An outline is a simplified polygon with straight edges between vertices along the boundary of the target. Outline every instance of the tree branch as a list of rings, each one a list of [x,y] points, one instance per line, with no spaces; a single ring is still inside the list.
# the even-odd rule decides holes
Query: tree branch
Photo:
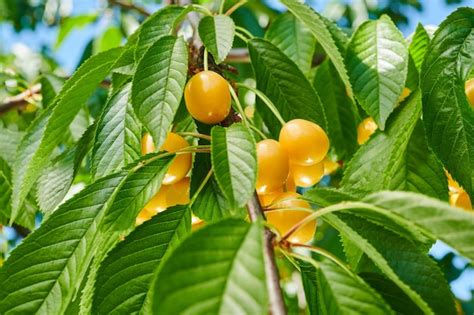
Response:
[[[39,94],[41,89],[41,85],[39,84],[35,84],[30,88],[14,96],[7,98],[4,102],[0,104],[0,114],[4,113],[10,110],[10,109],[22,107],[27,105],[28,103],[27,99],[32,97],[34,95]]]
[[[282,295],[277,267],[276,266],[273,241],[275,236],[269,229],[265,228],[264,235],[264,248],[265,270],[270,303],[270,313],[273,315],[282,315],[286,314],[286,311]],[[248,203],[247,207],[251,221],[253,222],[265,218],[264,213],[256,194],[255,192],[252,198]]]
[[[122,2],[124,1],[118,0],[110,0],[108,1],[111,6],[115,5],[120,7],[121,8],[126,10],[130,10],[135,11],[146,17],[150,16],[150,13],[143,8],[135,5],[132,3]]]

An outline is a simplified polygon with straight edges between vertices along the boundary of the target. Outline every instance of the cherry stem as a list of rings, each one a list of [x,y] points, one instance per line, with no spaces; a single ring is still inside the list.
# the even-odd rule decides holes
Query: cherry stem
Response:
[[[237,31],[236,33],[235,31],[235,35],[240,38],[240,39],[246,43],[248,42],[248,38],[244,36],[244,35]]]
[[[204,70],[207,71],[208,71],[208,53],[207,48],[205,48],[204,53]]]
[[[224,10],[225,2],[225,0],[221,0],[220,4],[219,13],[220,14],[222,14]]]
[[[239,32],[245,35],[248,39],[252,39],[254,37],[253,34],[252,34],[246,29],[240,26],[236,26],[235,29]]]
[[[189,203],[189,207],[190,209],[197,198],[199,194],[204,188],[207,183],[211,177],[213,173],[212,168],[207,174],[203,181],[202,181],[200,185],[193,195]]]
[[[320,209],[314,212],[297,223],[291,228],[287,232],[282,238],[281,240],[284,241],[300,228],[313,220],[317,219],[317,218],[333,212],[341,211],[346,210],[353,210],[359,208],[370,209],[376,212],[385,214],[384,210],[377,207],[361,202],[342,202],[342,203]]]
[[[229,16],[241,6],[245,4],[248,1],[246,0],[241,0],[241,1],[232,6],[230,9],[229,8],[225,14],[227,16]]]
[[[239,113],[242,117],[243,122],[246,127],[249,127],[249,123],[245,114],[242,106],[238,97],[233,88],[229,83],[228,86],[228,87],[235,104]]]
[[[249,126],[250,128],[251,129],[257,133],[262,139],[267,139],[267,137],[264,133],[254,126],[250,124]]]
[[[275,116],[278,119],[282,126],[286,124],[285,120],[282,117],[280,113],[276,107],[273,103],[264,93],[257,89],[247,85],[241,83],[237,83],[237,87],[248,89],[256,94],[270,110]]]
[[[295,247],[304,248],[310,250],[310,251],[323,256],[329,259],[335,263],[348,273],[352,275],[352,272],[348,266],[337,258],[336,256],[322,248],[305,244],[295,243],[290,243],[290,247]]]
[[[198,133],[188,132],[178,132],[177,134],[181,135],[182,136],[188,136],[192,137],[199,138],[206,140],[211,141],[211,137],[210,136]]]

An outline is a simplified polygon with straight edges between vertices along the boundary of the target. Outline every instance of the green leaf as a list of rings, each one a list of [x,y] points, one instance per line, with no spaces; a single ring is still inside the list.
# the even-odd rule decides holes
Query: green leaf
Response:
[[[311,68],[313,56],[316,44],[316,40],[307,27],[298,20],[297,20],[295,16],[289,13],[283,13],[276,18],[270,25],[264,37],[271,42],[297,64],[303,73],[307,74]]]
[[[273,102],[283,118],[286,121],[296,118],[303,118],[312,121],[316,123],[326,130],[327,126],[324,108],[318,95],[297,65],[290,59],[278,48],[266,40],[254,38],[248,42],[250,56],[255,73],[257,84],[257,88],[267,95],[269,99]],[[281,126],[279,122],[274,116],[269,109],[258,101],[257,106],[267,126],[274,137],[278,137]]]
[[[54,99],[61,89],[64,83],[64,79],[51,74],[43,74],[40,80],[41,86],[42,104],[45,108],[52,104]]]
[[[145,20],[138,30],[138,39],[135,51],[135,61],[139,62],[148,50],[157,40],[166,35],[170,35],[179,21],[189,12],[191,7],[187,8],[172,5],[168,5],[157,11]]]
[[[47,314],[60,314],[67,308],[80,284],[90,262],[99,245],[98,225],[108,203],[114,197],[127,173],[118,173],[100,180],[89,186],[62,205],[37,229],[13,250],[0,271],[0,281],[2,285],[0,289],[0,313]]]
[[[91,172],[94,178],[99,178],[115,172],[140,157],[140,150],[141,128],[129,101],[129,97],[131,89],[131,84],[127,83],[114,92],[110,97],[106,104],[98,123],[98,127],[93,152]]]
[[[154,314],[233,314],[237,313],[246,314],[267,314],[267,291],[265,277],[263,250],[263,226],[259,223],[249,224],[241,220],[229,219],[207,226],[194,233],[181,244],[164,263],[152,287],[152,306]]]
[[[403,36],[393,23],[389,17],[384,15],[379,20],[363,22],[353,36],[347,50],[346,63],[350,78],[356,98],[367,113],[372,116],[381,130],[385,130],[385,122],[394,109],[405,85],[408,66],[408,50]]]
[[[200,37],[204,45],[214,58],[217,64],[218,64],[224,61],[232,47],[235,33],[235,26],[234,21],[230,17],[223,15],[218,15],[214,16],[206,16],[201,19],[198,29]]]
[[[418,71],[420,71],[428,46],[430,42],[430,37],[421,23],[420,22],[417,26],[416,30],[410,44],[409,49],[410,54],[413,60]]]
[[[187,76],[188,66],[188,56],[186,44],[182,37],[165,36],[156,41],[147,51],[139,63],[132,82],[132,89],[131,100],[135,111],[139,119],[141,120],[152,136],[157,148],[161,147],[166,138],[181,100]]]
[[[386,209],[400,216],[420,229],[433,240],[441,240],[458,251],[467,258],[474,262],[474,214],[461,209],[454,208],[441,201],[418,194],[407,192],[380,192],[366,197],[363,201]]]
[[[120,46],[122,41],[122,32],[119,28],[115,26],[111,26],[106,29],[101,35],[94,40],[94,53],[98,53],[101,52]]]
[[[353,241],[375,264],[389,279],[396,283],[425,314],[456,314],[453,300],[448,284],[436,263],[418,248],[416,244],[381,226],[369,222],[354,215],[346,214],[330,214],[324,218],[343,235]]]
[[[10,208],[11,186],[11,170],[7,163],[0,157],[0,191],[2,192],[0,195],[0,224],[6,224],[8,219],[10,215]]]
[[[468,102],[465,93],[465,82],[474,64],[474,8],[460,8],[449,16],[440,26],[436,32],[427,50],[420,77],[420,84],[423,94],[423,119],[429,144],[454,179],[474,198],[474,112]]]
[[[257,165],[255,141],[249,131],[241,124],[234,124],[227,128],[216,126],[211,131],[212,141],[212,150],[211,154],[212,160],[212,166],[217,182],[229,201],[232,207],[241,207],[245,205],[254,193],[256,180],[256,171]]]
[[[72,184],[74,178],[77,173],[83,159],[91,149],[96,130],[96,124],[94,124],[84,133],[78,143],[55,158],[48,167],[45,168],[38,180],[37,191],[36,196],[40,207],[43,213],[49,214],[55,210],[58,205],[62,202]]]
[[[49,155],[61,141],[68,127],[82,106],[93,92],[98,84],[106,75],[111,69],[121,50],[117,48],[94,56],[86,61],[82,65],[64,85],[60,92],[56,97],[53,105],[50,105],[46,111],[36,119],[28,129],[26,134],[23,138],[17,152],[13,169],[12,221],[18,216],[20,208],[26,196],[35,182],[38,178],[42,169],[49,159]]]
[[[135,224],[135,219],[141,210],[147,203],[159,190],[165,175],[174,158],[174,155],[166,157],[152,159],[149,161],[140,162],[140,167],[131,174],[124,183],[122,188],[118,193],[116,198],[113,203],[107,211],[104,221],[104,230],[123,231],[129,229]]]
[[[335,42],[333,36],[328,29],[327,21],[324,19],[316,12],[308,6],[296,0],[282,0],[280,1],[309,29],[318,42],[323,48],[339,74],[340,77],[346,86],[349,94],[352,98],[352,88],[344,63],[344,59],[342,54]]]
[[[138,227],[110,252],[107,258],[103,261],[99,270],[97,279],[92,313],[102,314],[119,313],[131,314],[143,310],[146,296],[150,286],[154,272],[166,258],[191,231],[191,213],[187,207],[179,206],[162,212]]]
[[[340,159],[344,159],[350,157],[358,149],[357,136],[357,127],[359,119],[358,109],[346,92],[346,88],[330,61],[325,61],[317,68],[313,83],[313,85],[320,97],[325,111],[328,122],[328,132],[331,144],[335,149]]]
[[[314,266],[307,263],[300,264],[304,287],[311,315],[322,314],[394,314],[392,310],[380,296],[377,292],[370,287],[367,283],[354,273],[349,273],[329,260],[325,260],[320,262],[315,262]]]
[[[66,37],[74,30],[78,30],[90,24],[96,20],[97,16],[96,14],[88,14],[84,15],[81,15],[69,17],[65,19],[60,25],[59,32],[57,36],[55,45],[55,49],[58,49],[61,45]]]
[[[24,132],[15,131],[0,127],[0,158],[6,161],[11,168],[14,163],[15,155],[22,138],[24,136]]]
[[[447,200],[447,182],[442,166],[436,159],[428,148],[421,125],[415,133],[414,131],[421,112],[420,93],[417,89],[410,96],[392,116],[387,123],[387,128],[385,132],[376,132],[356,153],[347,166],[341,183],[344,190],[354,195],[362,197],[370,193],[382,190],[409,190],[426,194]]]

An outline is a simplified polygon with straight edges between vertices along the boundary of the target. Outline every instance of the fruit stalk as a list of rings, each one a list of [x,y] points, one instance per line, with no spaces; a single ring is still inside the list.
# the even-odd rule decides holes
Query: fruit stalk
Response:
[[[273,315],[282,315],[287,313],[285,308],[281,290],[278,272],[275,260],[273,239],[274,241],[275,235],[267,228],[265,228],[264,235],[264,249],[265,269],[270,305],[270,313]],[[251,200],[247,203],[247,207],[250,219],[253,222],[264,218],[264,214],[256,193],[255,192]]]

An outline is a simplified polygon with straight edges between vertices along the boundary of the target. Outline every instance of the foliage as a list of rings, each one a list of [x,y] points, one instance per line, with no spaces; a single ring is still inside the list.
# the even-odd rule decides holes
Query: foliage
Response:
[[[120,19],[106,26],[85,51],[80,65],[72,75],[65,78],[54,62],[46,62],[32,75],[15,68],[1,68],[0,141],[0,224],[32,230],[0,266],[0,314],[182,314],[283,314],[287,311],[303,314],[456,314],[458,303],[448,284],[463,273],[453,266],[454,253],[437,262],[428,253],[435,241],[447,244],[467,261],[465,268],[474,261],[474,212],[452,198],[461,194],[474,200],[474,108],[465,95],[465,82],[474,76],[474,9],[462,7],[446,18],[432,36],[420,23],[411,39],[405,39],[395,24],[404,20],[394,11],[381,10],[375,19],[356,24],[349,32],[298,0],[280,0],[289,11],[279,15],[258,1],[245,3],[231,0],[220,2],[201,1],[184,6],[166,5],[151,14],[138,5],[109,0],[106,11],[119,6]],[[328,136],[331,151],[322,153],[325,159],[311,165],[297,165],[282,145],[282,159],[269,166],[261,164],[259,140],[279,139],[281,127],[294,118],[311,122],[299,131],[319,134],[322,143],[294,143],[298,154],[322,148]],[[187,91],[206,105],[206,97],[233,101],[229,116],[216,125],[207,125],[192,116]],[[35,27],[36,19],[25,24],[17,18],[35,12],[51,13],[52,8],[14,6],[0,0],[1,19],[13,22],[17,29]],[[100,13],[67,17],[62,21],[55,46],[60,48],[75,29],[98,23]],[[284,185],[280,191],[262,194],[257,184],[264,168],[278,174],[286,166]],[[225,79],[218,89],[204,75],[197,92],[190,92],[189,79],[203,70],[214,71]],[[296,165],[315,181],[305,187],[293,187]],[[364,144],[357,136],[370,118],[377,129]],[[175,175],[187,157],[193,164],[172,184],[162,181]],[[271,19],[266,33],[258,24],[254,13],[264,11]],[[310,244],[302,244],[293,238],[298,233],[309,233]],[[187,146],[167,143],[170,131]],[[291,194],[290,200],[277,199],[283,191]],[[288,289],[296,286],[301,294],[293,297]],[[138,28],[126,26],[132,17]]]

